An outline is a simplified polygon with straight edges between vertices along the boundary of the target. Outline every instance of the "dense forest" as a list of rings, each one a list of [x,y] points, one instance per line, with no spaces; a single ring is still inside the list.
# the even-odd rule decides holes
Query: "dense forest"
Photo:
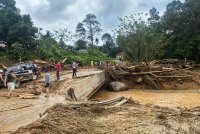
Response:
[[[160,15],[158,10],[154,7],[148,11],[150,13],[134,13],[119,19],[119,26],[113,29],[112,33],[104,33],[96,15],[92,13],[87,14],[84,19],[77,23],[76,30],[72,31],[68,28],[55,30],[50,29],[45,32],[41,32],[41,28],[36,27],[33,23],[30,15],[25,15],[20,13],[20,9],[17,8],[15,0],[0,0],[0,60],[16,60],[21,59],[22,61],[26,60],[39,59],[45,60],[54,59],[60,59],[68,57],[68,62],[75,60],[83,61],[84,64],[89,64],[91,60],[107,60],[110,58],[115,58],[118,53],[122,54],[125,60],[132,62],[147,62],[156,59],[173,58],[182,59],[186,58],[194,61],[199,64],[200,60],[200,4],[199,0],[186,0],[183,2],[175,0],[168,4],[164,13]],[[80,53],[81,50],[87,50],[87,53]],[[103,42],[101,46],[99,42]]]

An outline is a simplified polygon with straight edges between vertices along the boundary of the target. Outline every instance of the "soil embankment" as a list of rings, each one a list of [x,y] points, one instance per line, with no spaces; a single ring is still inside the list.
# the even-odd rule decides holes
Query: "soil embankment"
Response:
[[[12,134],[24,134],[28,133],[35,134],[45,133],[58,134],[81,134],[96,133],[101,134],[105,133],[112,134],[136,134],[140,133],[157,134],[169,134],[167,133],[174,134],[178,133],[181,134],[196,134],[200,133],[200,108],[190,109],[171,109],[169,108],[150,105],[126,104],[120,107],[97,106],[91,105],[84,105],[80,107],[69,107],[65,105],[58,104],[47,110],[47,116],[43,119],[35,122],[25,127],[22,127]]]

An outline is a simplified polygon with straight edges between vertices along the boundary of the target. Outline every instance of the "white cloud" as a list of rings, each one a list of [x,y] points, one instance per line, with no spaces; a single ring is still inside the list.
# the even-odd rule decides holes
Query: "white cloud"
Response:
[[[23,14],[30,14],[34,22],[35,26],[42,27],[46,30],[50,30],[62,28],[68,28],[74,31],[77,23],[83,20],[86,14],[91,13],[95,13],[98,19],[102,25],[104,32],[109,32],[109,30],[116,28],[118,21],[117,17],[122,17],[126,15],[134,14],[138,12],[148,12],[152,7],[156,7],[161,13],[165,10],[167,4],[173,0],[16,0],[18,6],[21,10]]]

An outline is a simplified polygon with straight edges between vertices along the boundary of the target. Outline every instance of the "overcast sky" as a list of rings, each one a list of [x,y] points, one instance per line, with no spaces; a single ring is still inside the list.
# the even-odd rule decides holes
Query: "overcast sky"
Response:
[[[134,14],[138,12],[148,12],[152,7],[156,7],[160,12],[162,14],[166,10],[166,5],[173,0],[16,0],[17,7],[21,9],[22,14],[30,14],[34,22],[35,26],[44,28],[46,30],[54,30],[62,28],[68,28],[74,32],[76,27],[77,23],[83,20],[86,14],[90,13],[94,13],[97,17],[99,21],[102,25],[103,32],[108,32],[113,29],[117,27],[118,21],[117,17],[122,17],[126,15]]]

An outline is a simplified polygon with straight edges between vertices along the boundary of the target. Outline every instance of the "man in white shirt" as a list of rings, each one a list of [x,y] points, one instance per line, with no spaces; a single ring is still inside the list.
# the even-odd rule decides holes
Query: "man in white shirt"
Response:
[[[72,78],[76,77],[76,75],[78,64],[75,62],[74,61],[72,65],[73,73]]]

